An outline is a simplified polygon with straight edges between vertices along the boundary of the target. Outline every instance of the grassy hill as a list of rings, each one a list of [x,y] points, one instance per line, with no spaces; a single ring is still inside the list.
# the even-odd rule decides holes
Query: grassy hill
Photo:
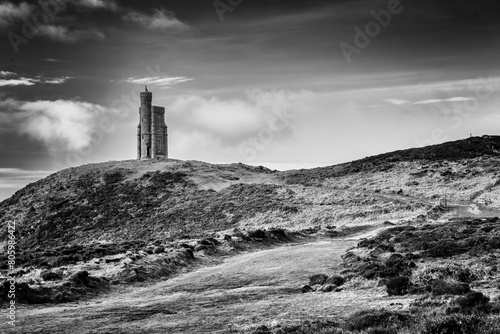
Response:
[[[125,333],[140,333],[153,322],[160,332],[210,332],[232,322],[231,332],[253,333],[400,333],[442,333],[472,321],[476,332],[490,334],[500,309],[496,289],[500,281],[495,260],[499,248],[497,223],[500,212],[500,137],[484,136],[432,146],[388,153],[334,166],[282,172],[240,164],[217,165],[196,161],[121,161],[87,165],[63,170],[28,186],[0,204],[0,249],[6,247],[8,221],[16,220],[16,270],[8,272],[16,278],[16,301],[23,303],[65,303],[92,296],[102,300],[67,311],[65,321],[50,315],[61,313],[59,306],[47,306],[48,310],[41,313],[35,307],[26,314],[40,333],[65,328],[62,332],[73,332],[74,321],[83,317],[89,333],[105,333],[108,323]],[[462,302],[456,294],[480,298],[481,313],[476,316],[448,315],[450,304]],[[7,257],[0,254],[0,304],[8,302]],[[462,275],[462,267],[472,268],[474,276]],[[334,311],[335,321],[323,321],[330,310]],[[277,318],[292,327],[275,327]],[[143,281],[149,281],[143,291],[135,291]],[[400,319],[390,328],[384,327],[391,319]],[[450,287],[458,287],[453,294],[446,293]],[[404,311],[394,311],[394,305],[401,305]],[[443,288],[444,295],[434,293]]]
[[[210,232],[238,228],[282,227],[291,228],[303,228],[318,225],[359,225],[431,214],[435,218],[444,213],[432,211],[443,196],[457,205],[476,201],[478,205],[488,203],[491,210],[500,207],[499,183],[500,177],[499,163],[500,137],[484,136],[432,146],[389,153],[339,165],[314,169],[282,172],[240,164],[216,165],[194,161],[125,161],[86,165],[61,171],[28,186],[0,204],[1,240],[6,240],[6,221],[16,220],[21,252],[17,260],[27,264],[35,258],[42,257],[47,248],[113,243],[118,245],[141,241],[145,244],[168,242],[183,237],[200,237]]]
[[[419,148],[415,148],[387,153],[373,156],[347,163],[342,164],[335,166],[315,168],[298,172],[290,172],[288,176],[292,182],[304,182],[311,179],[322,179],[332,177],[337,177],[362,172],[372,172],[387,171],[399,163],[408,162],[419,162],[425,164],[465,161],[478,158],[483,158],[485,159],[499,157],[500,153],[500,136],[490,136],[486,135],[481,137],[475,137]]]

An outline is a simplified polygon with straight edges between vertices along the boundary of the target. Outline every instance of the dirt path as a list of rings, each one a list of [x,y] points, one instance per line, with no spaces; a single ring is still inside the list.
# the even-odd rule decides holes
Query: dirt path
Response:
[[[59,306],[26,306],[17,312],[21,323],[8,333],[216,333],[236,333],[260,324],[269,324],[275,322],[296,322],[302,319],[320,318],[325,316],[337,318],[372,303],[373,307],[386,306],[397,301],[387,297],[383,291],[367,289],[366,293],[355,295],[351,292],[302,294],[299,289],[308,282],[309,275],[320,273],[335,273],[342,254],[357,242],[355,237],[348,240],[332,240],[283,246],[273,249],[238,255],[227,259],[220,265],[202,268],[167,281],[144,287],[128,287],[125,291],[112,293],[87,302],[66,304]],[[5,317],[6,313],[2,310],[0,316]]]
[[[481,190],[468,201],[452,201],[448,202],[448,207],[453,212],[456,217],[463,217],[482,218],[487,217],[500,216],[500,210],[495,208],[482,205],[473,202],[474,198],[475,198],[482,194],[487,190],[499,185],[500,180],[493,185],[488,187],[484,190]],[[360,190],[352,189],[348,189],[334,188],[335,191],[339,191],[356,194],[361,194],[375,197],[385,201],[391,202],[416,203],[427,205],[432,208],[436,206],[439,201],[426,198],[415,197],[415,196],[383,194]]]

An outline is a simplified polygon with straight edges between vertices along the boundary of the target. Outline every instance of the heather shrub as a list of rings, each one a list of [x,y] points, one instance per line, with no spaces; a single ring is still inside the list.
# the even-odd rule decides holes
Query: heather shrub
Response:
[[[475,334],[496,334],[500,333],[500,316],[496,315],[495,316],[491,316],[485,319],[483,323],[480,325],[478,330]]]
[[[470,289],[469,285],[465,283],[461,283],[449,282],[442,280],[435,280],[430,283],[429,288],[433,295],[462,295],[468,293]]]
[[[473,315],[469,315],[456,314],[452,315],[431,317],[426,317],[422,325],[421,334],[476,334],[478,329],[482,322],[481,316]]]
[[[306,321],[299,325],[286,326],[278,329],[275,332],[275,334],[342,334],[347,333],[339,327],[338,323],[331,321],[324,320],[320,321]]]
[[[325,282],[325,284],[329,284],[339,286],[343,285],[345,283],[345,279],[344,278],[340,276],[334,275],[335,276],[328,277],[328,278]]]
[[[323,274],[317,274],[312,276],[311,276],[309,281],[309,285],[312,286],[317,284],[322,285],[327,281],[328,277],[327,275]]]
[[[410,280],[408,277],[404,276],[398,276],[389,279],[386,284],[386,289],[389,296],[398,295],[403,295],[407,294],[410,287]]]
[[[384,329],[388,330],[392,327],[402,327],[406,325],[411,321],[411,316],[401,313],[381,309],[379,310],[365,310],[357,312],[352,315],[346,320],[345,327],[347,330],[354,331],[369,330],[367,329],[380,330]]]
[[[452,301],[448,310],[450,312],[459,312],[463,313],[482,312],[489,312],[490,309],[489,298],[480,292],[476,291],[469,291],[465,296],[456,298]]]
[[[458,264],[452,263],[445,264],[434,264],[426,265],[413,271],[411,279],[412,284],[419,286],[429,286],[432,281],[439,280],[451,280],[466,283],[470,283],[477,279],[477,274],[467,267]]]

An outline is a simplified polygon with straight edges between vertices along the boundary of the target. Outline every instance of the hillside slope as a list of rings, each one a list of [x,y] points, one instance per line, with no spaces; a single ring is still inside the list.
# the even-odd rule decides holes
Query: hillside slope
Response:
[[[81,246],[89,247],[94,244],[124,243],[141,240],[144,244],[159,244],[183,237],[201,237],[212,232],[236,228],[282,227],[295,229],[316,226],[362,225],[424,216],[436,219],[452,215],[472,215],[487,211],[496,212],[500,207],[500,158],[496,150],[500,150],[500,137],[484,136],[422,148],[394,152],[335,166],[305,170],[282,172],[240,164],[216,165],[193,161],[123,161],[88,165],[64,170],[27,186],[0,204],[0,240],[6,240],[6,221],[16,220],[20,252],[17,260],[22,264],[45,254],[47,248]],[[437,205],[444,197],[454,211],[444,210]]]
[[[176,332],[277,334],[290,333],[357,333],[370,327],[373,333],[435,333],[432,328],[448,328],[454,333],[472,321],[474,326],[459,332],[490,334],[500,312],[498,257],[500,248],[498,223],[500,214],[500,137],[485,136],[433,146],[389,153],[331,167],[282,172],[240,164],[216,165],[194,161],[124,161],[87,165],[61,171],[28,186],[0,204],[0,246],[4,251],[0,257],[0,306],[10,302],[7,275],[15,278],[16,303],[41,304],[23,307],[23,317],[18,326],[8,329],[13,333],[73,333],[76,324],[82,333],[142,333],[146,327],[150,333]],[[8,270],[6,253],[8,220],[16,221],[15,270]],[[480,312],[471,319],[466,308],[463,315],[449,315],[450,306],[464,301],[480,303]],[[1,307],[0,316],[7,318],[8,307]]]

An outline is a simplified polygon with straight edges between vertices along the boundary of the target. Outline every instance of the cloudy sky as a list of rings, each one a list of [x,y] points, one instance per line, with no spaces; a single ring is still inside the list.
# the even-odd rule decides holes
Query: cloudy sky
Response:
[[[57,170],[86,163],[135,158],[139,92],[147,85],[153,93],[153,104],[166,107],[170,157],[215,162],[242,162],[284,169],[329,165],[389,151],[464,138],[470,135],[498,134],[500,127],[499,105],[500,101],[500,9],[495,0],[400,0],[215,0],[112,1],[90,0],[0,1],[0,163],[0,201],[24,185]]]

